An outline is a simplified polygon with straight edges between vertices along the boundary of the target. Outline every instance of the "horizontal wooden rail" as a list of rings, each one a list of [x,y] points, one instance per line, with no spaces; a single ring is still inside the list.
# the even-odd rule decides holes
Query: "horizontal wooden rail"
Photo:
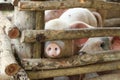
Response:
[[[5,10],[3,11],[8,10],[14,10],[14,6],[12,4],[8,3],[0,3],[0,10]]]
[[[22,10],[28,10],[32,11],[37,10],[42,10],[57,9],[71,8],[78,7],[93,8],[102,9],[107,9],[120,10],[120,3],[112,2],[107,2],[103,0],[87,0],[83,3],[80,2],[80,0],[65,0],[61,1],[20,1],[18,5],[19,9]]]
[[[50,69],[55,69],[66,68],[80,66],[91,64],[95,63],[104,62],[115,61],[120,60],[120,51],[100,51],[102,52],[97,52],[94,54],[87,54],[87,53],[81,56],[80,54],[80,56],[78,55],[73,56],[69,58],[57,59],[25,59],[21,62],[23,62],[23,65],[26,70],[30,70],[34,69],[35,70]]]
[[[91,28],[78,29],[74,30],[76,29],[72,30],[74,29],[64,30],[26,30],[22,32],[21,41],[22,42],[32,42],[39,41],[41,42],[49,40],[60,40],[71,39],[75,39],[89,37],[95,37],[110,36],[120,36],[120,28],[118,27],[106,27],[104,28],[95,28],[89,29]]]
[[[48,70],[36,71],[27,71],[28,75],[30,78],[31,79],[39,79],[52,77],[61,76],[74,75],[79,74],[83,74],[93,72],[98,72],[102,71],[115,70],[120,69],[120,61],[116,62],[112,62],[99,64],[90,65],[82,67],[69,68],[65,69],[52,70]]]
[[[111,74],[107,74],[96,77],[88,79],[84,79],[87,80],[119,80],[120,78],[120,73],[113,73]]]

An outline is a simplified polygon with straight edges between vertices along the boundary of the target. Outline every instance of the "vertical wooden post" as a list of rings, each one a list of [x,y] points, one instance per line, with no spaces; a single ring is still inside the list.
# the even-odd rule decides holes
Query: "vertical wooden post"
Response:
[[[98,9],[97,11],[99,12],[102,18],[103,25],[104,27],[104,23],[107,15],[107,10],[103,9]]]
[[[35,29],[37,30],[42,29],[44,29],[44,22],[45,24],[44,19],[44,11],[37,11],[36,14],[36,25]],[[44,54],[44,43],[42,42],[43,43],[37,42],[35,43],[34,44],[33,53],[34,51],[33,56],[35,58],[40,58],[42,54],[43,52]]]
[[[19,11],[17,6],[16,8],[15,6],[14,17],[13,23],[17,26],[20,31],[32,29],[33,30],[35,26],[35,12],[31,11]],[[31,58],[32,56],[31,52],[32,54],[33,52],[33,45],[28,43],[21,43],[19,38],[15,39],[12,39],[12,43],[15,47],[16,52],[20,58]]]

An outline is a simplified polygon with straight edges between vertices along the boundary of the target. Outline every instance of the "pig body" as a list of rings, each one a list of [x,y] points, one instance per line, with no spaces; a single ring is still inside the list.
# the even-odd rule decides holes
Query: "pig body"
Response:
[[[92,13],[92,12],[85,8],[71,8],[73,9],[69,9],[64,12],[59,18],[60,19],[64,21],[69,24],[70,24],[76,21],[81,21],[95,27],[99,26],[98,23],[101,23],[102,25],[101,21],[102,22],[101,16],[100,15],[96,13]],[[99,19],[96,18],[97,16],[98,18]],[[96,14],[97,14],[97,15],[96,16]],[[97,22],[97,20],[98,20],[98,21]]]
[[[59,18],[62,14],[62,13],[66,11],[65,9],[61,9],[59,10],[46,10],[45,13],[45,22],[46,22],[53,19]]]
[[[75,21],[81,21],[86,23],[92,26],[100,26],[101,28],[102,24],[102,19],[99,13],[95,12],[92,12],[85,8],[73,8],[69,9],[67,11],[67,9],[53,10],[46,10],[45,13],[45,22],[49,21],[50,20],[58,18],[62,20],[68,22],[66,23],[71,23]]]

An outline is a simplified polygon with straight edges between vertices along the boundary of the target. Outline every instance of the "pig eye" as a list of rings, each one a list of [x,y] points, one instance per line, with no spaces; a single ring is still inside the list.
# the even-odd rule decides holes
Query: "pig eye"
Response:
[[[55,48],[55,51],[57,51],[57,48]]]
[[[104,48],[105,44],[103,41],[100,45],[100,47]]]
[[[48,48],[48,51],[52,50],[50,49],[52,48]]]

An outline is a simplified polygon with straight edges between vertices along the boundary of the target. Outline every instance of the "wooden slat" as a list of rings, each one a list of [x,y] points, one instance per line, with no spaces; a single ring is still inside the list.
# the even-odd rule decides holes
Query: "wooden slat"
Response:
[[[61,76],[72,75],[79,74],[83,74],[93,72],[98,72],[102,71],[115,70],[120,69],[120,61],[116,62],[112,62],[99,64],[90,65],[82,67],[69,68],[65,69],[51,70],[49,70],[45,71],[47,70],[43,71],[45,70],[39,71],[34,71],[36,70],[32,71],[27,71],[28,75],[31,79],[39,79],[52,77]]]
[[[0,10],[14,10],[14,6],[11,5],[13,4],[7,3],[0,3]]]
[[[42,10],[55,9],[59,9],[63,8],[61,9],[66,8],[78,7],[82,6],[83,8],[83,6],[85,7],[89,7],[91,4],[91,0],[86,0],[88,1],[84,4],[79,2],[81,1],[79,0],[65,0],[61,1],[23,1],[19,2],[18,6],[20,10],[32,10],[30,11],[38,10]]]
[[[88,79],[84,79],[87,80],[120,80],[120,73],[113,73],[115,74],[111,73],[113,74],[107,74],[96,77]]]
[[[28,10],[32,11],[37,10],[42,10],[57,9],[69,8],[80,7],[92,8],[101,9],[107,9],[120,10],[120,3],[112,2],[107,2],[103,0],[86,0],[85,3],[81,3],[80,0],[65,0],[61,1],[20,1],[18,5],[19,9],[22,10]]]
[[[44,24],[45,26],[44,21],[44,11],[37,11],[36,14],[36,25],[35,29],[37,30],[44,29]],[[35,44],[34,42],[33,52],[34,51],[33,57],[36,58],[40,58],[43,52],[44,54],[43,50],[44,52],[44,49],[43,44],[44,46],[43,42],[42,45],[38,40]]]
[[[102,28],[98,27],[100,28],[96,28],[90,29],[91,28],[82,29],[78,29],[74,30],[76,29],[72,30],[73,29],[65,30],[26,30],[22,32],[21,41],[22,42],[32,42],[39,41],[41,42],[49,40],[63,40],[67,39],[67,40],[71,39],[75,39],[89,37],[95,37],[110,36],[120,36],[120,28],[118,27],[108,27]]]
[[[94,53],[96,54],[91,54],[87,53],[89,54],[79,55],[81,56],[77,55],[67,58],[59,59],[46,59],[48,58],[44,59],[46,58],[42,59],[25,59],[21,61],[24,63],[22,63],[25,69],[28,70],[33,70],[31,69],[37,70],[41,70],[46,69],[44,70],[50,69],[54,69],[67,68],[81,66],[91,64],[104,62],[115,61],[120,60],[120,51],[103,51],[99,52]]]

